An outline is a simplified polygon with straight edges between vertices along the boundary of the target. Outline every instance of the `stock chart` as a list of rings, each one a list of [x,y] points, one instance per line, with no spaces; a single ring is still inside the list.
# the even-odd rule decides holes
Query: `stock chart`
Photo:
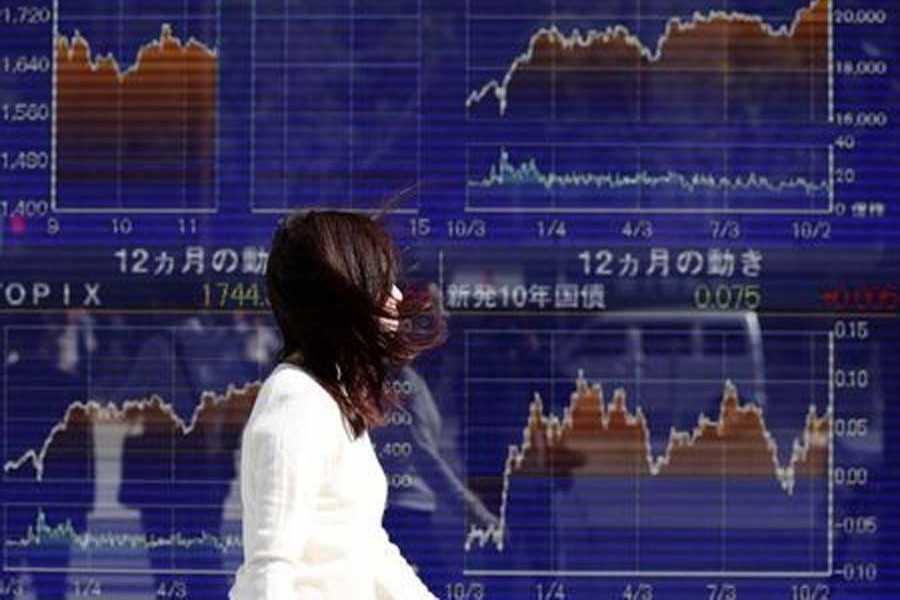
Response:
[[[434,594],[443,600],[886,599],[900,596],[897,442],[900,357],[900,185],[896,6],[883,0],[249,0],[5,0],[0,6],[0,303],[2,485],[0,489],[0,598],[224,599],[243,556],[239,478],[241,431],[280,345],[263,279],[273,229],[294,211],[340,209],[375,215],[396,199],[385,221],[402,257],[404,283],[425,287],[439,298],[449,329],[446,343],[393,375],[389,383],[405,401],[371,436],[390,486],[384,526]]]

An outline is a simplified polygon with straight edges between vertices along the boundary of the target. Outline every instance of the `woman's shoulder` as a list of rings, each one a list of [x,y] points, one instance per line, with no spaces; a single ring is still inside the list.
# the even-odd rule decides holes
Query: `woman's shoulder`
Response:
[[[315,464],[316,457],[329,461],[335,460],[341,455],[343,422],[341,411],[326,389],[304,370],[288,364],[278,364],[263,382],[242,435],[242,450],[250,467],[245,472],[249,474],[259,469],[265,469],[284,460],[293,461],[291,469],[302,469],[311,464]]]
[[[337,404],[326,389],[313,377],[303,369],[289,363],[278,363],[261,386],[253,411],[257,413],[256,425],[276,424],[283,419],[294,420],[314,421],[323,426],[329,425],[340,426],[341,420],[341,413]]]

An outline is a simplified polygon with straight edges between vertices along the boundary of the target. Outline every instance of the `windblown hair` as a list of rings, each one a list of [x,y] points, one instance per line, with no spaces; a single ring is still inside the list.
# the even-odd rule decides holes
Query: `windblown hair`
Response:
[[[434,297],[429,291],[407,286],[397,309],[401,326],[394,332],[384,327],[380,319],[397,318],[384,307],[393,285],[399,285],[400,265],[398,254],[380,220],[353,213],[337,211],[311,211],[291,215],[276,229],[266,268],[267,294],[283,340],[275,361],[293,363],[305,369],[332,395],[356,437],[381,422],[386,414],[400,400],[386,383],[391,370],[405,366],[420,353],[444,342],[445,325]]]

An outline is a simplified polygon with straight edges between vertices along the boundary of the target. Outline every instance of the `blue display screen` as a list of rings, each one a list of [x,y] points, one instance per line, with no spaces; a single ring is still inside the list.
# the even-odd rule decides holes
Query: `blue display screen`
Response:
[[[897,449],[900,309],[900,183],[896,5],[882,0],[381,0],[130,0],[5,0],[0,6],[0,272],[2,486],[0,490],[0,598],[225,598],[243,557],[239,476],[242,428],[280,347],[263,278],[274,227],[294,210],[344,209],[383,217],[403,260],[403,282],[427,287],[442,301],[448,341],[390,378],[406,402],[371,436],[390,485],[384,526],[435,595],[446,600],[710,599],[811,600],[900,597]]]

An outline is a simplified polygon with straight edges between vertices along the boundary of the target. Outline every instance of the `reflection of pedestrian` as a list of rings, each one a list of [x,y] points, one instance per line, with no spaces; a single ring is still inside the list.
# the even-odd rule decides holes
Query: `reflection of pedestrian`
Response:
[[[87,387],[82,373],[90,346],[89,332],[77,318],[71,318],[65,327],[52,326],[38,339],[36,348],[20,349],[8,348],[6,376],[8,388],[18,396],[7,405],[9,420],[22,423],[26,419],[34,423],[29,426],[20,426],[7,439],[8,456],[21,456],[30,449],[40,450],[47,438],[49,428],[63,417],[73,402],[86,400]],[[41,477],[38,482],[35,471],[25,468],[6,474],[11,480],[22,481],[28,501],[9,508],[6,535],[8,539],[23,539],[29,532],[42,534],[34,528],[40,518],[46,527],[59,528],[68,525],[79,535],[87,529],[87,517],[95,502],[95,466],[93,425],[83,411],[71,414],[66,428],[56,432],[44,458]],[[67,576],[65,570],[70,567],[71,547],[54,541],[51,545],[24,547],[19,555],[32,570],[31,575],[38,600],[54,600],[67,598]],[[7,559],[15,562],[16,552],[9,552]]]
[[[158,544],[148,551],[157,589],[175,570],[190,592],[201,590],[210,597],[223,598],[227,595],[227,575],[224,562],[225,554],[210,541],[222,536],[224,503],[236,474],[234,463],[240,435],[240,424],[232,422],[235,407],[225,405],[209,406],[191,422],[205,392],[223,393],[230,383],[239,385],[254,379],[258,367],[246,358],[242,331],[229,327],[217,327],[200,317],[192,317],[179,325],[147,339],[134,358],[130,380],[143,383],[158,380],[158,374],[142,371],[144,365],[154,365],[153,357],[167,356],[173,366],[171,387],[176,397],[162,400],[171,407],[168,412],[160,405],[151,405],[134,415],[131,434],[125,438],[122,460],[122,482],[118,497],[122,504],[139,510],[143,529],[148,540],[181,540],[180,545]],[[175,415],[192,429],[187,433],[176,427]],[[192,573],[207,572],[199,577]]]
[[[396,485],[392,486],[385,518],[385,526],[413,563],[430,576],[428,581],[436,588],[439,576],[449,577],[451,564],[460,547],[458,531],[442,531],[442,523],[452,523],[454,517],[465,516],[468,523],[483,527],[496,523],[497,519],[465,485],[442,455],[438,445],[441,435],[441,416],[427,383],[412,367],[405,367],[396,376],[395,385],[404,395],[403,407],[385,426],[372,431],[372,437],[387,475],[397,478]],[[451,514],[438,515],[439,511]]]

